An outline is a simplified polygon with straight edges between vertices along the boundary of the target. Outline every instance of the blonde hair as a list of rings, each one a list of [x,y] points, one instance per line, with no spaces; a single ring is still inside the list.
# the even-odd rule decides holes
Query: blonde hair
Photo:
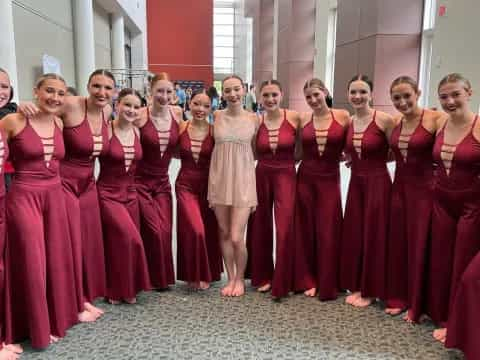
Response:
[[[463,76],[462,74],[458,73],[450,73],[440,80],[437,90],[439,92],[441,87],[446,84],[451,83],[463,82],[465,86],[464,87],[465,91],[469,91],[472,89],[470,81]]]
[[[53,73],[46,73],[48,74],[44,74],[37,79],[35,87],[38,89],[48,80],[58,80],[64,83],[66,87],[66,82],[63,77],[57,74]]]

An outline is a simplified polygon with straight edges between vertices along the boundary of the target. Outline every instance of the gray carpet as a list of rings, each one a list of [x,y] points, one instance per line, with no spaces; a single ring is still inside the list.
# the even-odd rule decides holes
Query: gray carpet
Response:
[[[231,359],[377,359],[398,360],[402,359],[443,360],[463,359],[459,352],[446,350],[430,336],[434,327],[429,323],[419,326],[407,325],[400,317],[392,318],[384,315],[379,304],[365,309],[356,309],[343,303],[343,297],[335,301],[325,303],[299,295],[291,296],[280,303],[271,301],[269,295],[257,293],[250,289],[247,295],[242,298],[222,298],[219,294],[219,284],[204,292],[190,291],[181,283],[169,291],[144,293],[139,296],[137,304],[113,306],[102,302],[97,303],[106,311],[105,316],[94,324],[79,324],[71,329],[66,338],[44,351],[36,351],[23,344],[26,351],[22,359]]]

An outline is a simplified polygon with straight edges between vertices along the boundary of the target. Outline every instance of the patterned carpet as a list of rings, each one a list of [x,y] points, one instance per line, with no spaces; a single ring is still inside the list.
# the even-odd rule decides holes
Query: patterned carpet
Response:
[[[398,360],[402,359],[443,360],[463,359],[459,352],[445,350],[442,345],[433,341],[431,335],[433,328],[431,324],[416,326],[407,324],[399,317],[393,318],[384,316],[379,304],[362,310],[343,304],[343,297],[336,301],[324,303],[301,295],[291,296],[279,303],[271,301],[269,295],[257,293],[250,289],[248,294],[242,298],[225,299],[219,295],[220,283],[205,292],[193,292],[181,283],[169,291],[140,294],[137,304],[113,306],[102,302],[98,303],[106,312],[105,316],[94,324],[80,324],[69,331],[68,336],[45,351],[35,351],[24,344],[26,352],[22,359],[240,359],[377,359]]]

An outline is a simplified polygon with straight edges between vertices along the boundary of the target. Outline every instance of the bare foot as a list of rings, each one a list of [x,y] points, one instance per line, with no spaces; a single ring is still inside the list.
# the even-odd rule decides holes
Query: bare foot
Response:
[[[97,318],[94,314],[86,310],[84,310],[84,311],[78,314],[78,318],[79,322],[94,322]]]
[[[10,351],[16,353],[16,354],[20,354],[23,353],[23,348],[18,344],[9,344],[7,345],[3,344],[3,348],[4,347]]]
[[[99,308],[88,302],[85,302],[84,305],[85,310],[95,315],[96,319],[97,319],[103,315],[104,315],[104,311],[100,308]]]
[[[413,315],[411,309],[408,309],[406,313],[402,319],[408,323],[415,323],[415,321],[413,319]],[[419,322],[421,321],[422,317],[420,317]]]
[[[201,281],[200,280],[199,287],[201,290],[205,290],[209,288],[210,287],[210,283],[209,282]]]
[[[356,299],[352,305],[356,307],[362,308],[367,307],[372,303],[373,299],[371,298],[365,298],[360,296],[360,297]]]
[[[446,338],[447,334],[447,329],[445,328],[441,328],[434,330],[433,335],[433,337],[438,341],[445,343]]]
[[[108,298],[108,302],[113,305],[119,305],[120,303],[120,301],[119,300],[109,299]]]
[[[345,298],[345,303],[352,305],[353,305],[355,301],[361,297],[361,293],[359,292],[353,292],[353,293]]]
[[[132,297],[134,298],[125,298],[124,300],[127,304],[131,304],[131,305],[136,303],[137,302],[136,297]]]
[[[306,290],[304,293],[305,296],[310,297],[315,297],[316,293],[316,288],[313,288]]]
[[[271,287],[271,284],[269,283],[267,283],[257,288],[257,291],[262,293],[270,291]]]
[[[199,282],[188,282],[188,287],[192,289],[197,290],[200,288]]]
[[[0,351],[0,360],[14,360],[19,358],[19,354],[16,353],[11,351],[5,347],[3,347]]]
[[[232,296],[232,293],[235,286],[235,281],[233,280],[229,280],[226,286],[221,289],[221,295],[224,296]]]
[[[59,341],[59,337],[53,336],[55,335],[50,335],[50,344],[51,344],[55,343]]]
[[[401,308],[388,308],[388,307],[383,311],[387,314],[392,316],[396,316],[400,314],[405,310]]]
[[[235,285],[232,292],[232,296],[236,297],[243,296],[245,293],[245,285],[243,280],[236,280],[235,283]]]

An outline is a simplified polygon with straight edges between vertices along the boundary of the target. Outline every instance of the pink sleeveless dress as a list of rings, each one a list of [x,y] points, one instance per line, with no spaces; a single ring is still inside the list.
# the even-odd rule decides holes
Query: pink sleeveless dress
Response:
[[[252,208],[257,206],[257,198],[255,174],[255,166],[252,145],[252,141],[255,135],[256,129],[254,122],[246,120],[243,123],[239,121],[237,124],[227,125],[223,117],[223,112],[215,119],[214,128],[215,145],[213,150],[209,173],[208,194],[208,199],[210,206],[220,205],[238,207],[248,207]]]
[[[10,140],[11,159],[16,171],[13,181],[6,200],[7,238],[5,258],[6,278],[5,284],[6,300],[5,313],[6,343],[12,343],[30,338],[32,346],[36,348],[46,348],[50,343],[50,334],[60,337],[66,336],[66,330],[77,322],[77,304],[71,243],[65,199],[59,174],[60,161],[64,156],[65,150],[61,131],[55,124],[53,138],[41,138],[27,120],[25,128]]]
[[[94,169],[95,159],[106,154],[109,145],[108,136],[108,126],[106,121],[102,121],[102,128],[99,134],[92,133],[87,117],[87,102],[85,98],[85,113],[83,121],[75,127],[64,127],[63,132],[66,154],[60,166],[60,173],[64,190],[73,247],[77,293],[79,305],[79,310],[83,311],[83,305],[84,301],[93,302],[96,298],[105,296],[105,270],[104,251],[100,212],[96,185],[94,175]]]
[[[214,212],[208,206],[207,195],[209,166],[214,144],[211,125],[207,136],[203,141],[189,137],[188,128],[180,135],[179,143],[181,166],[175,185],[177,204],[177,278],[182,281],[193,282],[205,281],[210,282],[220,280],[223,264],[218,238],[218,226]],[[198,151],[199,159],[195,160],[192,153],[194,148]]]
[[[136,164],[142,156],[142,151],[139,139],[135,134],[134,146],[123,146],[113,132],[108,152],[100,157],[101,169],[97,184],[98,190],[104,238],[107,287],[106,295],[108,299],[117,300],[134,298],[138,292],[151,288],[144,248],[139,229],[139,208],[134,179]],[[126,154],[131,154],[134,158],[126,170]]]
[[[6,226],[5,211],[5,180],[4,173],[6,160],[8,159],[9,151],[8,145],[4,133],[0,131],[0,309],[4,309],[4,293],[5,267],[4,263]],[[5,341],[2,329],[4,321],[3,312],[0,312],[0,342]],[[0,344],[0,349],[2,348]]]
[[[172,250],[172,196],[168,170],[172,156],[178,142],[178,124],[171,112],[171,128],[166,131],[158,131],[152,121],[148,111],[148,120],[140,130],[140,135],[143,154],[143,158],[139,162],[136,173],[136,184],[140,209],[140,215],[141,233],[146,253],[151,281],[154,288],[159,289],[164,289],[175,282],[175,277]],[[163,155],[160,149],[160,141],[167,145]]]

